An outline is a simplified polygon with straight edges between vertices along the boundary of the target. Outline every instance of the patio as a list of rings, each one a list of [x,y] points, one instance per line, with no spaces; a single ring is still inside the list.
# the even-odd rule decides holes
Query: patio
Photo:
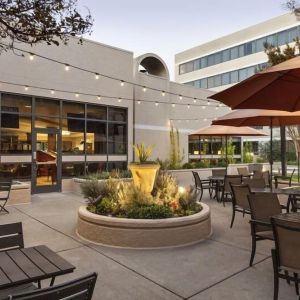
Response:
[[[272,261],[270,255],[271,243],[267,241],[259,242],[254,267],[248,268],[251,248],[250,227],[247,221],[247,215],[244,220],[240,214],[237,215],[233,228],[229,229],[231,217],[231,204],[227,204],[225,208],[219,203],[208,198],[206,193],[203,200],[211,207],[212,213],[213,234],[210,239],[192,246],[155,250],[135,250],[111,248],[90,244],[79,239],[75,233],[78,207],[85,201],[80,196],[69,193],[34,194],[32,204],[9,207],[10,214],[1,215],[0,222],[2,224],[20,221],[23,223],[25,247],[44,244],[65,258],[76,267],[75,273],[58,277],[57,282],[62,282],[93,271],[97,271],[99,275],[93,299],[239,299],[273,299],[273,278]],[[281,279],[280,284],[279,299],[296,299],[293,285],[289,286]]]

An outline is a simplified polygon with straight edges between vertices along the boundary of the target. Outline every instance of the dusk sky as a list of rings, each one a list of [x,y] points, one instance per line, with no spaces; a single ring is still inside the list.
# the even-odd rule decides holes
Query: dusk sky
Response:
[[[283,6],[284,0],[254,0],[248,1],[232,0],[121,0],[79,0],[79,5],[84,13],[85,6],[89,8],[95,21],[92,34],[89,38],[96,41],[132,51],[137,56],[149,52],[154,52],[165,60],[169,68],[172,80],[174,77],[174,55],[179,52],[238,30],[288,12]]]

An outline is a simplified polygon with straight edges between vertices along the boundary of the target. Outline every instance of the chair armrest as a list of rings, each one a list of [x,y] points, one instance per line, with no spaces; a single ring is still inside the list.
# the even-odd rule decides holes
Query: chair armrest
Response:
[[[285,180],[289,180],[293,177],[289,176],[276,175],[275,177],[274,175],[274,179],[276,180],[280,179]]]

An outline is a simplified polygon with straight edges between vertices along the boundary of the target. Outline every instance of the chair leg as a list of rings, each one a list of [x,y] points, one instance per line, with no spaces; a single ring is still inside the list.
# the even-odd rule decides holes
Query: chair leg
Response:
[[[273,267],[274,277],[274,293],[273,300],[278,300],[279,284],[278,270],[277,263],[277,259],[275,249],[273,249],[271,250],[272,256]]]
[[[286,280],[287,284],[289,284],[290,286],[291,281],[290,283],[289,272],[288,271],[284,271],[286,278],[287,276]]]
[[[235,218],[235,210],[233,206],[232,218],[230,228],[232,228]]]
[[[202,200],[203,192],[203,188],[200,193],[200,202]]]
[[[249,266],[252,267],[256,251],[256,238],[254,234],[252,234],[252,248],[250,260]]]
[[[298,274],[296,273],[294,273],[294,278],[296,279],[295,282],[295,290],[297,295],[299,295],[299,289],[298,278]]]

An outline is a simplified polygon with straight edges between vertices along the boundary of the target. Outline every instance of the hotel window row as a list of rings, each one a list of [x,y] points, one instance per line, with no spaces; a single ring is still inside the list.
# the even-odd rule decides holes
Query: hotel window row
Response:
[[[265,68],[268,65],[265,63],[261,64],[260,64],[241,69],[212,76],[189,82],[186,82],[185,84],[194,86],[198,88],[201,88],[208,89],[220,86],[236,83],[246,79],[251,76],[253,75],[260,70]]]
[[[257,39],[250,41],[246,43],[217,52],[203,57],[190,61],[179,65],[179,73],[180,75],[191,72],[225,62],[231,60],[232,60],[252,54],[264,51],[265,42],[274,46],[281,46],[293,42],[296,38],[300,36],[300,25],[292,28]]]
[[[58,151],[53,151],[53,156],[62,156],[62,176],[67,177],[83,175],[86,171],[94,172],[119,168],[124,169],[127,165],[127,109],[123,108],[69,101],[0,93],[1,105],[0,155],[7,157],[17,158],[15,162],[9,163],[2,162],[0,166],[0,178],[30,179],[32,170],[30,162],[33,152],[34,140],[38,158],[42,158],[43,152],[50,156],[51,148]],[[60,133],[58,138],[52,134],[43,134],[38,129],[56,129]],[[34,131],[38,132],[34,139]],[[51,144],[60,145],[55,147]],[[100,163],[98,157],[101,156]]]

